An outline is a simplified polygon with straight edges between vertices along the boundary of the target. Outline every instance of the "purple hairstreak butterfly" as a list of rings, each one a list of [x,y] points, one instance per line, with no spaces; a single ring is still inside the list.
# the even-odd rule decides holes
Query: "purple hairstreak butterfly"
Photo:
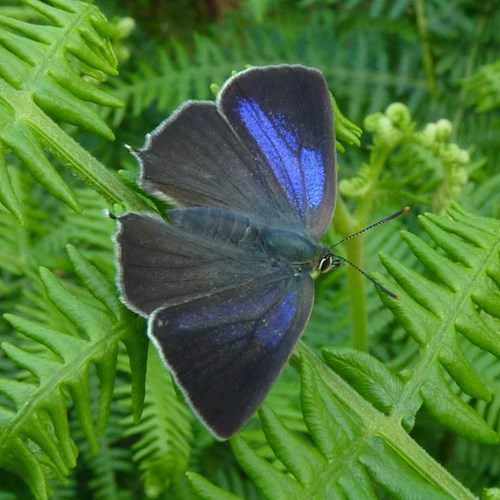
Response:
[[[168,221],[148,213],[129,213],[117,218],[118,278],[124,301],[129,308],[148,319],[148,334],[194,411],[215,436],[223,440],[237,432],[259,407],[289,358],[305,327],[311,312],[314,295],[313,271],[326,272],[342,262],[320,241],[331,221],[335,207],[336,183],[333,113],[327,84],[318,70],[296,65],[280,65],[246,70],[229,79],[221,89],[215,102],[189,100],[147,137],[145,147],[135,153],[140,163],[140,186],[155,196],[168,201],[175,207],[166,212]]]

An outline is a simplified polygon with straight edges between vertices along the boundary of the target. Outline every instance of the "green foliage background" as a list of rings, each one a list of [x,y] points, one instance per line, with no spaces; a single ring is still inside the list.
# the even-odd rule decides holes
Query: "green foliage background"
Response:
[[[249,498],[497,498],[500,493],[500,99],[500,8],[498,1],[448,0],[199,0],[78,2],[74,0],[0,0],[0,498]],[[123,308],[114,283],[113,223],[104,211],[164,210],[166,206],[145,196],[135,185],[137,165],[124,146],[142,147],[145,135],[186,99],[209,99],[231,73],[246,66],[297,62],[323,71],[340,111],[336,111],[340,186],[334,224],[325,238],[331,243],[408,204],[412,207],[405,217],[346,243],[339,251],[403,297],[399,302],[381,295],[352,268],[318,278],[316,304],[303,341],[257,416],[230,442],[216,442],[194,418],[146,338],[144,321]]]

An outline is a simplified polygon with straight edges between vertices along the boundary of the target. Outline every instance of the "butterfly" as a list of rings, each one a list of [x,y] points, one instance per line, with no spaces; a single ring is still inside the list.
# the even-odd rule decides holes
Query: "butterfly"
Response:
[[[333,113],[327,83],[318,70],[298,65],[278,65],[250,68],[235,75],[224,84],[215,101],[188,101],[148,135],[144,149],[135,152],[140,164],[140,186],[153,195],[175,206],[167,212],[168,221],[149,213],[127,213],[118,218],[118,231],[116,236],[118,279],[123,301],[129,308],[148,319],[148,334],[193,410],[210,431],[220,439],[226,439],[239,431],[259,407],[288,360],[309,319],[314,299],[313,271],[326,272],[340,264],[331,250],[320,242],[332,219],[335,205],[336,183]]]

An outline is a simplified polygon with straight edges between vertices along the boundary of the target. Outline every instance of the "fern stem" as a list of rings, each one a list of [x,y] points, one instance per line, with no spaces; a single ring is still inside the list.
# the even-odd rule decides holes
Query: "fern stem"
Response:
[[[391,151],[388,147],[373,150],[370,157],[371,185],[352,216],[340,197],[338,199],[335,214],[335,221],[337,229],[342,236],[346,237],[367,226],[373,206],[378,180]],[[350,266],[347,270],[347,277],[349,285],[351,323],[352,327],[352,343],[355,348],[367,352],[369,347],[368,336],[368,319],[366,297],[366,280],[357,270]],[[364,235],[362,234],[345,243],[347,258],[357,266],[364,269]]]
[[[424,0],[414,0],[414,4],[417,24],[418,31],[421,39],[421,44],[423,63],[426,80],[427,89],[430,95],[436,95],[436,82],[434,77],[433,62],[428,34],[428,20],[425,14]]]
[[[64,165],[68,166],[71,171],[110,203],[124,204],[134,210],[151,210],[151,207],[132,190],[102,164],[62,130],[56,123],[49,119],[41,112],[39,117],[43,125],[32,123],[33,127],[44,143]]]
[[[462,84],[458,99],[458,105],[452,120],[452,134],[451,139],[456,140],[460,125],[464,115],[466,105],[467,91],[466,87]],[[474,42],[469,51],[464,71],[463,80],[466,80],[471,77],[474,72],[477,59],[482,42],[481,37],[475,37]],[[479,20],[476,32],[479,33],[483,33],[487,24],[487,14],[485,14],[479,18]]]
[[[347,276],[350,300],[350,312],[352,335],[352,344],[354,348],[364,351],[368,351],[368,327],[367,310],[365,288],[365,278],[353,267],[349,265],[346,272]],[[357,229],[355,221],[342,199],[338,199],[335,216],[337,228],[343,237],[353,234]],[[359,236],[346,242],[345,246],[347,254],[347,258],[352,262],[361,267],[363,263],[364,242],[363,235]]]
[[[347,274],[349,285],[349,291],[351,306],[352,342],[353,347],[359,350],[367,352],[369,344],[368,337],[368,315],[366,297],[366,278],[352,266],[348,266],[347,270]],[[354,262],[364,262],[364,237],[356,237],[358,238],[346,242],[346,246],[348,258]]]
[[[379,411],[351,387],[346,381],[327,366],[304,342],[300,342],[291,360],[294,367],[299,368],[302,359],[314,366],[318,376],[339,402],[350,409],[354,418],[358,418],[360,422],[370,422],[365,427],[363,433],[356,437],[361,445],[357,447],[360,457],[369,442],[381,438],[401,459],[405,464],[427,481],[440,489],[451,498],[470,499],[476,498],[471,492],[434,459],[415,441],[411,438],[401,425],[401,421],[395,419],[393,415],[386,415]]]

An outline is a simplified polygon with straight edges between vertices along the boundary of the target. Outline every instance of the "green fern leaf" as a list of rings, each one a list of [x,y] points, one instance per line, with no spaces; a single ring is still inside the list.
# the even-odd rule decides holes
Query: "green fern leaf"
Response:
[[[393,374],[380,362],[368,354],[349,348],[340,348],[336,349],[324,349],[323,354],[328,365],[352,385],[364,398],[372,403],[376,408],[385,413],[390,413],[401,396],[403,391],[404,386],[400,379]]]
[[[100,432],[104,429],[107,421],[115,377],[117,348],[119,340],[125,343],[131,360],[135,365],[144,364],[144,348],[137,347],[144,336],[131,334],[134,328],[124,326],[128,315],[123,307],[119,308],[116,301],[98,302],[90,296],[100,297],[112,286],[102,274],[79,254],[75,249],[70,247],[69,252],[78,274],[89,287],[91,292],[84,300],[68,290],[49,272],[42,268],[40,272],[45,292],[56,308],[72,326],[77,335],[68,334],[45,326],[37,322],[9,314],[5,318],[32,343],[22,347],[6,342],[2,343],[2,349],[11,360],[30,374],[30,378],[21,381],[2,378],[0,382],[0,392],[12,405],[0,404],[0,466],[21,476],[37,498],[46,498],[48,493],[47,479],[54,477],[62,481],[76,461],[76,449],[69,432],[66,397],[70,395],[81,428],[91,448],[97,450],[96,426]],[[96,416],[92,414],[89,387],[89,366],[94,365],[100,384],[100,399]],[[140,379],[143,370],[137,369],[132,378]],[[134,386],[139,386],[144,384],[138,380]],[[34,346],[44,347],[33,352]]]
[[[25,220],[23,214],[22,206],[16,193],[8,171],[3,145],[0,142],[0,178],[2,181],[0,184],[0,202],[15,218],[20,224],[24,224]]]
[[[403,266],[384,254],[380,255],[383,263],[400,287],[401,303],[382,298],[420,347],[420,358],[407,375],[405,395],[392,410],[403,418],[413,411],[421,397],[425,406],[439,421],[471,439],[491,443],[499,443],[499,437],[473,409],[455,391],[446,378],[451,377],[460,389],[471,397],[489,401],[491,397],[490,391],[471,363],[464,354],[459,342],[462,335],[474,344],[498,357],[500,356],[500,338],[490,325],[487,316],[499,317],[499,278],[500,226],[498,221],[471,215],[455,205],[449,211],[450,219],[429,214],[420,218],[423,227],[440,251],[409,233],[403,233],[403,237],[429,274],[429,278]]]
[[[191,487],[197,497],[206,500],[234,500],[241,499],[241,497],[228,492],[214,485],[202,476],[193,472],[187,472],[186,474]]]
[[[90,3],[67,0],[53,0],[50,4],[35,0],[25,0],[26,4],[39,12],[46,22],[42,24],[36,24],[0,15],[0,93],[2,97],[0,104],[0,140],[5,154],[10,149],[45,189],[76,211],[82,210],[73,193],[47,157],[47,149],[64,165],[68,165],[76,175],[81,177],[96,190],[113,202],[128,201],[142,205],[132,193],[119,183],[117,179],[77,144],[55,123],[54,119],[73,124],[112,140],[115,136],[95,110],[93,105],[116,107],[122,105],[117,98],[100,89],[97,84],[107,75],[117,75],[115,57],[108,38],[111,28],[98,8]],[[0,182],[0,200],[22,223],[21,207],[9,181]]]
[[[472,77],[464,82],[464,86],[468,93],[469,100],[476,105],[478,110],[484,112],[500,106],[500,89],[499,85],[500,79],[500,59],[492,63],[481,66]]]
[[[302,489],[299,482],[291,476],[281,473],[277,473],[273,465],[253,452],[247,443],[241,437],[236,437],[231,440],[231,446],[234,454],[243,469],[254,481],[265,498],[286,499],[303,497]]]
[[[134,498],[137,493],[131,485],[138,483],[138,475],[132,460],[132,451],[129,446],[123,446],[124,432],[122,422],[126,415],[130,415],[130,406],[126,406],[118,399],[114,399],[108,423],[105,431],[99,434],[99,448],[98,453],[92,451],[81,430],[78,420],[70,417],[70,428],[71,434],[78,448],[78,462],[67,482],[63,483],[52,481],[50,485],[54,491],[53,495],[54,499],[71,498],[78,496],[78,484],[79,478],[84,477],[86,495],[92,498],[125,500]],[[97,377],[91,377],[90,391],[93,409],[97,409],[100,396],[99,382]],[[126,380],[118,373],[116,391],[117,395],[124,389],[130,390],[128,379],[130,374],[127,370]],[[119,372],[126,361],[126,357],[120,348],[119,359]]]
[[[378,498],[382,490],[397,498],[473,498],[471,494],[459,484],[419,447],[391,417],[384,416],[354,393],[352,389],[317,360],[305,347],[301,346],[300,352],[302,379],[301,403],[305,422],[312,440],[307,440],[288,429],[270,408],[263,406],[259,411],[263,429],[269,445],[286,470],[281,470],[262,458],[239,436],[231,440],[232,449],[239,463],[250,478],[255,482],[264,498],[314,498]]]
[[[192,437],[191,425],[194,417],[186,405],[178,396],[170,374],[164,365],[154,347],[150,346],[148,358],[148,367],[146,379],[146,397],[144,410],[141,421],[134,426],[131,418],[124,419],[127,427],[126,436],[139,437],[133,445],[134,454],[133,459],[138,462],[145,490],[148,496],[156,497],[179,481],[187,466],[190,453]]]
[[[500,468],[500,444],[493,446],[470,441],[459,437],[456,444],[456,452],[450,461],[448,468],[452,471],[462,472],[466,484],[472,484],[476,490],[496,484]],[[467,353],[475,367],[488,382],[495,397],[489,402],[479,401],[473,402],[475,409],[488,423],[495,430],[500,434],[500,365],[497,358],[471,344],[467,344],[469,348]]]

